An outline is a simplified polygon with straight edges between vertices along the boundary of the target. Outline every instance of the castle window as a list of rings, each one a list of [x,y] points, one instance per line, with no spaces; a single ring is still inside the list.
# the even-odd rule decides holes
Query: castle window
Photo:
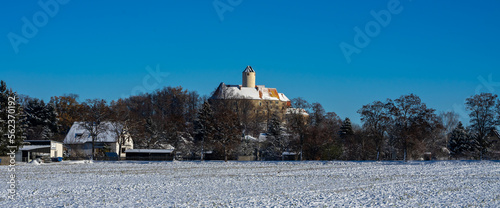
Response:
[[[262,104],[263,103],[259,102],[259,106],[262,106]]]

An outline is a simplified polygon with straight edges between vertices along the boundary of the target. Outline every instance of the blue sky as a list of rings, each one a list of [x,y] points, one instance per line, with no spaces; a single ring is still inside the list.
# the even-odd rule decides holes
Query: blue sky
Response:
[[[228,84],[241,84],[241,73],[248,64],[257,71],[257,83],[276,88],[291,98],[302,96],[308,101],[321,103],[327,111],[334,111],[343,118],[348,117],[359,124],[359,115],[355,112],[363,105],[376,100],[394,99],[404,94],[415,93],[429,106],[440,111],[454,110],[461,111],[465,99],[476,92],[500,92],[500,60],[498,51],[500,47],[500,2],[491,0],[477,2],[467,1],[394,0],[374,1],[284,1],[239,0],[195,1],[183,0],[161,1],[69,1],[41,0],[50,3],[47,11],[35,1],[6,1],[0,9],[1,26],[0,30],[0,78],[18,93],[49,100],[51,96],[73,93],[79,94],[82,100],[89,98],[104,98],[109,101],[141,91],[148,91],[165,86],[178,86],[197,91],[202,95],[210,94],[222,81]],[[370,40],[347,59],[339,45],[343,42],[356,48],[355,38],[359,36],[354,27],[359,28]],[[370,12],[382,14],[385,10],[392,16],[383,27]],[[150,71],[165,73],[161,76],[151,76]],[[36,28],[36,34],[27,24]]]

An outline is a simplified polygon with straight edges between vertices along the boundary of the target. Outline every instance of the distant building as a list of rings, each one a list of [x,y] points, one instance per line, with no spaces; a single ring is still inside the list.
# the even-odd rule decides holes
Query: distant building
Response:
[[[220,83],[214,94],[208,100],[212,102],[223,101],[234,107],[235,111],[239,111],[243,110],[241,104],[237,101],[247,101],[251,104],[250,108],[251,112],[264,114],[275,113],[282,115],[286,113],[286,109],[291,106],[291,102],[283,93],[279,93],[276,88],[269,88],[264,85],[256,85],[256,72],[251,66],[247,66],[242,73],[242,85],[226,85],[224,82]]]
[[[259,144],[267,140],[266,134],[261,132],[267,132],[269,122],[274,115],[281,119],[282,124],[286,124],[287,120],[297,115],[308,117],[308,113],[303,109],[297,108],[292,108],[290,99],[283,93],[278,92],[277,88],[270,88],[263,85],[256,84],[256,72],[251,66],[247,66],[242,73],[242,85],[231,85],[221,82],[208,101],[212,104],[221,103],[225,106],[229,106],[232,110],[238,114],[240,121],[251,123],[252,127],[245,126],[243,132],[244,136],[242,141],[249,147],[255,146],[255,152],[248,148],[243,151],[239,152],[237,156],[238,160],[259,160],[261,156],[258,150]],[[291,160],[298,157],[296,153],[286,153],[281,159]],[[259,135],[258,138],[251,136]],[[306,118],[303,122],[307,122]]]
[[[133,143],[132,139],[128,133],[124,134],[124,138],[119,137],[116,132],[117,125],[113,125],[113,123],[109,122],[102,122],[106,130],[100,133],[95,140],[95,146],[94,146],[96,154],[99,154],[103,156],[107,152],[113,152],[121,157],[125,157],[125,151],[129,149],[133,149]],[[69,156],[72,157],[86,157],[91,156],[92,152],[92,138],[88,130],[83,127],[83,122],[75,122],[72,126],[65,138],[63,143],[67,147]],[[120,141],[123,141],[122,145],[120,150]],[[125,132],[125,129],[121,130]]]
[[[63,143],[51,140],[25,140],[22,147],[16,152],[16,160],[19,162],[29,162],[34,159],[39,158],[45,158],[49,159],[54,158],[63,158]]]

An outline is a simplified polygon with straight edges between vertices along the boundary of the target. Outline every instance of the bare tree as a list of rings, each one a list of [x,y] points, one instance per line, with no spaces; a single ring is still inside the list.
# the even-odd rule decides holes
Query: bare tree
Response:
[[[310,116],[311,118],[311,125],[314,126],[318,126],[322,124],[325,119],[325,111],[321,104],[317,102],[311,104],[311,110],[312,112]]]
[[[131,136],[134,140],[135,144],[137,148],[142,148],[151,146],[151,143],[155,143],[155,141],[148,141],[152,138],[150,133],[148,130],[148,119],[152,114],[153,109],[150,100],[148,96],[144,95],[137,96],[133,96],[126,99],[127,109],[129,110],[130,118],[128,129]]]
[[[110,105],[110,113],[109,117],[111,122],[110,123],[112,127],[112,130],[116,136],[119,145],[118,156],[120,157],[123,152],[122,151],[122,147],[126,144],[128,137],[128,128],[130,124],[130,113],[124,100],[120,99],[117,101],[113,101]]]
[[[294,109],[290,109],[290,110],[287,116],[287,121],[288,129],[292,132],[295,139],[296,146],[297,146],[300,153],[300,160],[303,160],[303,150],[307,135],[307,131],[309,124],[309,120],[308,122],[309,117],[307,111],[310,107],[310,105],[307,101],[300,97],[292,99],[292,105]]]
[[[342,145],[340,141],[338,132],[339,132],[342,125],[342,121],[340,117],[336,113],[332,112],[329,112],[325,114],[324,120],[322,124],[322,128],[318,130],[325,139],[326,140],[324,145],[322,148],[321,159],[325,160],[329,160],[340,159],[341,155],[342,155],[342,151],[341,147]]]
[[[223,152],[224,157],[224,161],[228,162],[228,155],[234,152],[241,141],[241,127],[238,120],[235,112],[229,107],[222,102],[214,103],[214,115],[212,123],[214,128],[211,134],[213,135],[213,142],[217,145],[221,147]]]
[[[390,120],[390,114],[388,106],[384,103],[380,101],[374,101],[373,103],[365,105],[357,112],[361,115],[361,119],[364,129],[368,132],[368,137],[372,139],[375,145],[377,153],[376,159],[379,160],[380,158],[380,154],[383,144],[386,130],[387,130]]]
[[[403,160],[407,160],[407,154],[409,154],[411,159],[422,155],[427,146],[426,143],[434,128],[441,128],[435,114],[435,110],[427,107],[424,102],[423,104],[420,98],[413,94],[409,95],[404,95],[393,101],[389,100],[388,105],[390,109],[392,120],[392,131],[391,133],[394,139],[397,139],[403,151]]]
[[[81,125],[84,129],[88,131],[92,139],[92,156],[91,154],[92,159],[95,158],[95,143],[98,136],[102,133],[108,130],[108,125],[104,122],[109,114],[109,109],[107,105],[105,100],[101,99],[102,100],[96,99],[87,99],[83,104],[83,121]]]
[[[324,158],[322,159],[332,158],[332,154],[323,152],[334,147],[338,129],[336,127],[336,119],[340,119],[336,114],[332,112],[326,113],[324,109],[320,103],[311,103],[311,113],[309,117],[310,122],[305,143],[304,156],[310,159],[318,160]]]
[[[55,108],[57,115],[57,121],[59,130],[55,136],[57,141],[63,141],[65,136],[66,136],[74,122],[82,120],[82,105],[77,101],[79,96],[75,94],[68,94],[70,95],[56,96],[51,97],[50,102]]]
[[[203,102],[202,101],[199,95],[196,91],[192,91],[187,94],[187,104],[186,121],[192,123],[193,123],[197,116],[197,114],[198,110]]]
[[[490,93],[482,93],[478,95],[477,94],[471,97],[466,99],[465,105],[467,110],[471,111],[469,115],[470,118],[471,128],[475,135],[477,142],[479,145],[478,149],[479,151],[479,158],[482,159],[484,154],[487,153],[488,148],[491,144],[487,137],[497,124],[496,118],[496,111],[495,107],[499,105],[500,103],[497,99],[498,96]]]
[[[459,116],[456,112],[452,111],[447,111],[449,112],[442,112],[439,114],[439,118],[442,124],[445,131],[445,134],[448,134],[452,132],[457,126],[459,122]]]
[[[254,110],[255,108],[253,102],[252,104],[252,100],[241,98],[242,99],[238,99],[229,101],[227,101],[233,105],[239,121],[241,123],[243,130],[244,135],[249,135],[259,133],[258,125],[257,124],[259,121],[258,117],[255,112]]]

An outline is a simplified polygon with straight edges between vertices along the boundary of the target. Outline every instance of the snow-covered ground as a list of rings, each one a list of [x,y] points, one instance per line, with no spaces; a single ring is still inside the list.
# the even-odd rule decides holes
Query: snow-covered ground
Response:
[[[66,162],[36,165],[26,164],[18,165],[16,170],[18,186],[16,200],[7,199],[7,185],[0,197],[0,207],[164,207],[220,207],[305,206],[310,207],[357,206],[398,206],[411,207],[430,206],[434,207],[459,206],[500,207],[500,162],[486,161],[400,162],[227,162],[139,162],[122,161],[118,162],[96,162],[92,163],[78,162]],[[6,166],[1,166],[1,177],[6,185],[9,173]]]

